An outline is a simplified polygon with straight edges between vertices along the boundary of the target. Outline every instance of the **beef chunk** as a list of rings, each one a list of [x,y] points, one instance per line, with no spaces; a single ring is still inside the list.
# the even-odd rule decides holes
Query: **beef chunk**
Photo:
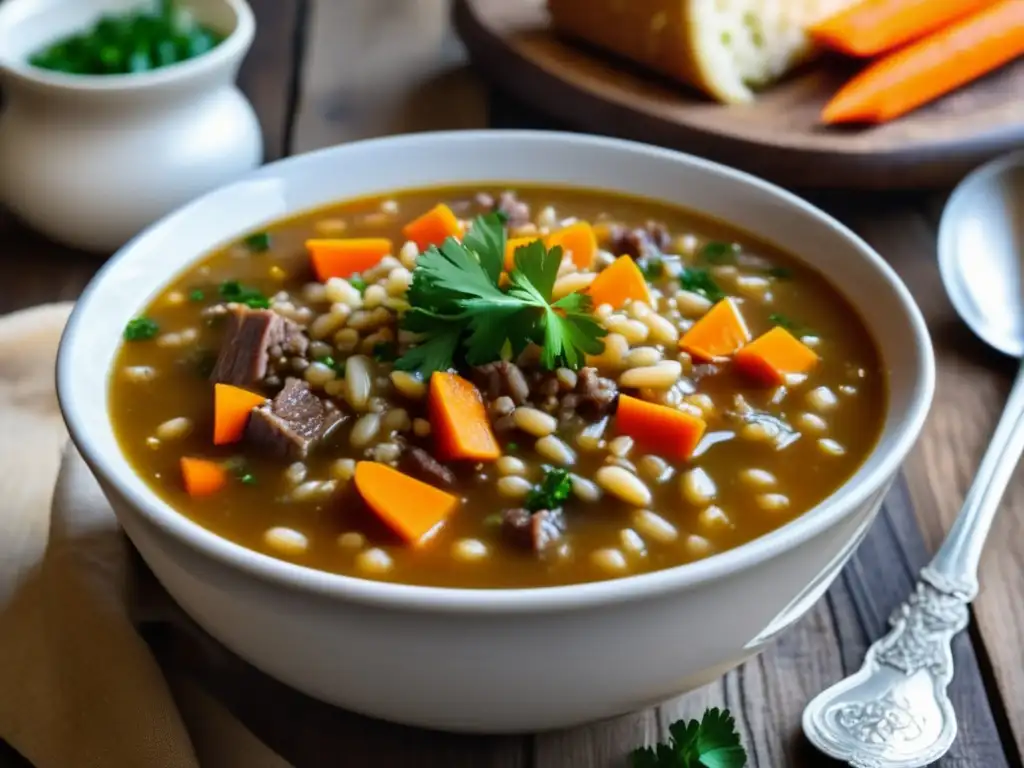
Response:
[[[502,192],[494,206],[494,210],[503,213],[506,217],[509,227],[516,227],[524,225],[530,222],[530,209],[528,204],[519,200],[514,192],[510,191]]]
[[[635,260],[659,255],[671,244],[671,237],[665,225],[654,221],[648,221],[644,227],[631,229],[621,226],[612,227],[609,246],[614,255],[628,255]]]
[[[543,552],[550,546],[562,538],[565,530],[564,514],[561,509],[549,510],[539,510],[532,513],[522,507],[502,512],[502,532],[510,541],[519,546],[530,549],[538,553]]]
[[[212,381],[244,387],[250,387],[259,383],[266,377],[270,360],[285,354],[305,355],[308,345],[308,340],[299,326],[270,310],[254,309],[239,305],[230,305],[223,341],[211,375]]]
[[[488,364],[474,368],[472,374],[472,379],[477,386],[489,400],[493,400],[503,395],[509,396],[517,406],[526,402],[530,394],[530,390],[525,377],[519,367],[512,363],[503,361]]]
[[[436,460],[426,451],[416,447],[410,447],[402,455],[402,467],[410,474],[432,485],[439,487],[450,487],[455,484],[456,478],[453,471]]]
[[[577,408],[583,415],[593,418],[605,415],[613,408],[618,395],[617,386],[613,380],[600,377],[596,368],[592,367],[584,367],[577,372],[577,383],[574,394],[578,397]]]
[[[309,385],[304,380],[289,378],[282,389],[272,402],[254,409],[245,432],[245,439],[272,456],[294,460],[304,459],[315,446],[320,441],[343,420],[344,416],[332,402],[322,400],[310,391]]]

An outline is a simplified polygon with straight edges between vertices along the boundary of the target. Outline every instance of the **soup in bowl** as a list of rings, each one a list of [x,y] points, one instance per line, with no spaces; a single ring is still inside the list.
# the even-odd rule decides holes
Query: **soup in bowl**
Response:
[[[516,731],[562,726],[623,712],[702,684],[758,650],[820,596],[862,536],[924,419],[933,386],[931,350],[919,313],[891,269],[852,234],[798,199],[745,175],[675,153],[613,140],[524,132],[426,134],[357,144],[285,161],[205,197],[144,233],[105,268],[77,307],[62,346],[57,384],[72,434],[138,549],[174,597],[209,632],[265,671],[324,700],[401,722],[459,730]]]

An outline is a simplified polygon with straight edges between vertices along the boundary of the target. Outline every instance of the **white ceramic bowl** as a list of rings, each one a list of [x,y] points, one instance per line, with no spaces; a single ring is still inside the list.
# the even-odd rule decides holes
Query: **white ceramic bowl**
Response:
[[[74,441],[95,473],[130,538],[170,593],[206,631],[263,671],[321,700],[392,721],[456,731],[519,732],[568,726],[641,708],[708,682],[751,655],[796,620],[821,596],[862,537],[923,424],[933,392],[934,367],[930,341],[919,310],[891,268],[852,232],[795,196],[747,175],[687,155],[627,142],[570,134],[514,131],[420,134],[354,143],[271,164],[243,181],[208,194],[149,229],[115,256],[82,295],[63,338],[57,369],[60,402]],[[528,181],[609,189],[669,201],[758,234],[827,273],[861,311],[881,349],[890,379],[891,398],[881,443],[854,477],[824,503],[768,536],[711,558],[665,571],[586,585],[524,590],[466,590],[394,585],[313,571],[249,551],[199,527],[160,500],[133,471],[118,447],[108,416],[108,380],[124,325],[169,279],[212,248],[279,217],[352,196],[437,184]]]
[[[253,40],[256,22],[246,0],[182,0],[199,20],[228,35],[210,52],[178,64],[140,74],[101,76],[70,75],[32,67],[27,57],[67,35],[89,28],[103,13],[121,13],[139,6],[141,0],[4,0],[0,5],[0,70],[7,100],[0,122],[0,200],[27,223],[53,239],[87,250],[111,252],[150,224],[190,200],[255,168],[262,161],[262,137],[254,109],[235,85],[237,71]]]

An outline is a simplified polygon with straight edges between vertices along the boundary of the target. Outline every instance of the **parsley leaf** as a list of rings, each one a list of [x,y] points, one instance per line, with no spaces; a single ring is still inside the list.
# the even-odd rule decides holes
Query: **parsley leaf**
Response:
[[[648,282],[660,280],[664,272],[664,265],[660,257],[654,256],[649,256],[645,258],[640,266],[641,271]]]
[[[192,290],[188,295],[189,300],[193,302],[202,302],[205,298],[205,294],[203,290],[198,288]]]
[[[358,276],[353,276],[348,278],[349,284],[354,288],[359,291],[360,294],[364,294],[367,287],[367,284],[365,280]]]
[[[149,340],[156,336],[159,330],[158,324],[153,320],[144,316],[140,316],[129,321],[124,329],[123,336],[126,341],[136,341]]]
[[[375,360],[379,362],[393,362],[397,357],[394,344],[387,342],[378,342],[373,346],[372,353]]]
[[[542,344],[541,362],[548,368],[581,366],[587,354],[599,354],[603,349],[602,337],[607,333],[590,315],[590,299],[582,294],[571,294],[552,304],[551,297],[563,253],[559,246],[548,250],[539,240],[517,249],[507,291],[499,286],[504,263],[506,236],[501,218],[493,213],[477,217],[462,243],[450,237],[440,247],[432,246],[419,257],[408,293],[410,308],[403,317],[403,329],[423,335],[425,339],[396,361],[396,368],[424,373],[447,369],[464,360],[468,365],[480,365],[499,359],[504,350],[517,355],[531,342]]]
[[[683,289],[703,296],[714,303],[726,297],[726,295],[713,279],[707,269],[688,267],[683,269],[679,277],[680,284]]]
[[[567,470],[559,468],[546,467],[544,476],[540,484],[529,491],[525,498],[524,507],[532,512],[544,509],[552,510],[561,507],[570,496],[572,492],[571,476]]]
[[[262,292],[257,289],[245,286],[236,281],[226,281],[220,285],[218,291],[221,298],[228,302],[243,304],[254,309],[267,309],[270,305],[270,301]]]
[[[678,721],[669,727],[670,738],[668,742],[635,750],[631,756],[631,768],[744,768],[747,761],[746,753],[740,742],[733,717],[727,710],[712,708],[705,711],[702,720]]]
[[[703,245],[699,252],[699,258],[710,264],[717,265],[730,264],[734,263],[736,248],[733,244],[717,241],[709,241]]]
[[[269,233],[265,232],[257,232],[245,237],[243,242],[246,248],[253,253],[261,253],[269,250],[271,241]]]

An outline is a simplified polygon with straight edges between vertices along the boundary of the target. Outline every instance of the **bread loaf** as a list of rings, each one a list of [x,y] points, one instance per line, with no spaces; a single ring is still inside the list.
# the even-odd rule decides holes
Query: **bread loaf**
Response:
[[[850,5],[857,0],[547,0],[554,28],[559,32],[607,50],[697,88],[722,103],[743,103],[754,99],[754,90],[771,84],[812,55],[814,49],[805,31],[811,24]]]

